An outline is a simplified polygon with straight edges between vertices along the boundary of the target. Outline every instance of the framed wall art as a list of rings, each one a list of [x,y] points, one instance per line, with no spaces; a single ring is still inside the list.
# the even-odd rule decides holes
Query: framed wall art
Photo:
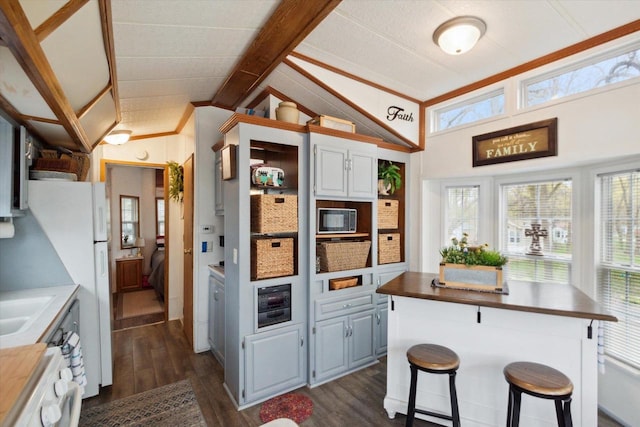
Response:
[[[541,121],[481,135],[472,137],[473,151],[473,167],[545,157],[557,155],[557,118]]]

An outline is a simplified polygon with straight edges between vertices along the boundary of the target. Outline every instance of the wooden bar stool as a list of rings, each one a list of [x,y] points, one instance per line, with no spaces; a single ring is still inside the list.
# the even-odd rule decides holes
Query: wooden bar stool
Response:
[[[519,427],[521,395],[523,393],[540,398],[554,400],[555,404],[557,420],[560,427],[572,427],[572,421],[570,407],[573,385],[570,379],[561,372],[546,365],[530,362],[515,362],[506,366],[503,371],[506,380],[509,384],[509,395],[507,419],[507,427]]]
[[[454,427],[460,427],[460,420],[455,383],[456,372],[460,363],[458,355],[454,352],[446,347],[433,344],[419,344],[411,347],[407,352],[407,358],[410,364],[411,376],[410,392],[407,412],[406,427],[412,427],[416,412],[418,413],[452,421]],[[452,412],[451,416],[430,411],[417,409],[415,407],[417,383],[418,371],[426,372],[436,374],[449,374],[449,379],[450,397]]]

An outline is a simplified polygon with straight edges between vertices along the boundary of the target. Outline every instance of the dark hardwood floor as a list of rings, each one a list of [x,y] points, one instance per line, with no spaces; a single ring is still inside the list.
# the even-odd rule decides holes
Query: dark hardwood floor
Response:
[[[205,419],[210,427],[260,426],[262,422],[259,417],[260,403],[238,412],[223,387],[223,369],[210,352],[197,354],[190,351],[179,320],[113,332],[114,362],[114,385],[101,389],[100,395],[83,401],[83,409],[113,400],[125,397],[184,379],[190,379]],[[405,416],[399,413],[394,420],[389,419],[382,406],[386,385],[386,359],[382,358],[380,363],[315,388],[303,387],[295,391],[310,397],[315,405],[312,416],[300,425],[304,427],[402,426],[405,422]],[[601,413],[598,426],[614,427],[619,425]],[[417,419],[414,426],[433,426],[433,424]]]

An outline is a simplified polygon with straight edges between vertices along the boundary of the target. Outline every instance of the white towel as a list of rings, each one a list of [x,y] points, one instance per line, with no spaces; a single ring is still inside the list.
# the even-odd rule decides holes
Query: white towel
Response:
[[[604,375],[605,372],[605,362],[604,339],[604,321],[598,321],[598,325],[597,348],[597,357],[599,372]]]
[[[84,394],[84,387],[86,386],[87,382],[81,347],[80,338],[76,332],[66,332],[64,343],[61,350],[67,365],[71,370],[73,375],[73,381],[77,383],[82,389],[82,394]]]

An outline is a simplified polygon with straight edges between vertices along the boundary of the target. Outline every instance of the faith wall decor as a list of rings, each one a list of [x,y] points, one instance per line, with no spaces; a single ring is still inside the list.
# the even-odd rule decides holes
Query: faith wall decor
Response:
[[[541,121],[473,137],[473,167],[551,156],[557,156],[557,118]]]

